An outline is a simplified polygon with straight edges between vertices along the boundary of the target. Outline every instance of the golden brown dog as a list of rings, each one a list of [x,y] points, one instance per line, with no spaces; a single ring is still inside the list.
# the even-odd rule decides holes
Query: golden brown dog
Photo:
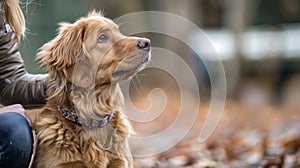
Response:
[[[73,168],[77,167],[100,168],[109,167],[114,168],[133,167],[132,159],[129,149],[127,141],[130,131],[130,125],[124,117],[122,113],[123,96],[118,85],[118,81],[130,78],[143,68],[150,59],[150,40],[143,38],[131,37],[127,37],[121,34],[117,25],[112,21],[102,16],[102,14],[93,11],[86,17],[81,18],[73,24],[65,23],[60,24],[60,28],[57,37],[43,46],[38,54],[38,58],[45,64],[49,73],[49,82],[48,101],[44,109],[38,117],[34,126],[38,140],[38,144],[34,161],[33,166],[39,168],[58,168],[67,167]]]

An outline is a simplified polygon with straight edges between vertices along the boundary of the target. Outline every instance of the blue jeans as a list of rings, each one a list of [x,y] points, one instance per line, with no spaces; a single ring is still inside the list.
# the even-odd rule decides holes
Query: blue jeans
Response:
[[[5,113],[0,113],[0,168],[28,168],[30,161],[32,153],[33,139],[31,129],[31,127],[25,118],[21,115],[17,113],[13,112],[9,112]]]

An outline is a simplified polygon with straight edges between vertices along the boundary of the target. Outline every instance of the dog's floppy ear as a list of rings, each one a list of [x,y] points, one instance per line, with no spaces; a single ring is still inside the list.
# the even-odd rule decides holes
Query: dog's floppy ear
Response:
[[[77,86],[85,88],[89,87],[94,81],[94,75],[92,67],[91,61],[87,56],[88,54],[83,51],[81,51],[79,56],[75,64],[72,66],[63,70],[68,80],[70,81]]]
[[[37,56],[38,59],[41,59],[42,63],[47,66],[48,70],[54,68],[60,70],[66,67],[70,66],[76,62],[76,59],[79,55],[82,49],[83,40],[85,32],[85,25],[83,21],[82,23],[74,24],[75,25],[68,23],[60,23],[60,27],[58,35],[51,41],[47,43],[40,48],[40,51]]]
[[[51,72],[55,72],[59,71],[63,72],[67,79],[76,85],[82,87],[86,87],[90,85],[92,80],[93,75],[91,74],[89,58],[84,54],[83,49],[83,42],[85,37],[86,27],[86,23],[84,20],[80,20],[73,24],[67,23],[59,23],[60,27],[58,35],[51,41],[42,46],[37,56],[47,68]],[[79,61],[77,60],[79,57]],[[75,67],[75,71],[73,70]]]

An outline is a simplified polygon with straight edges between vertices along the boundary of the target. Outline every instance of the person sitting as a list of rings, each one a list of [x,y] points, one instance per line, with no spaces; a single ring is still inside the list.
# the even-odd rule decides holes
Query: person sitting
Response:
[[[29,166],[33,151],[33,137],[31,127],[31,121],[24,108],[42,107],[46,102],[47,80],[47,74],[29,74],[25,69],[24,63],[19,48],[19,43],[25,31],[25,20],[18,0],[0,0],[0,103],[7,106],[0,109],[0,168],[27,168]]]

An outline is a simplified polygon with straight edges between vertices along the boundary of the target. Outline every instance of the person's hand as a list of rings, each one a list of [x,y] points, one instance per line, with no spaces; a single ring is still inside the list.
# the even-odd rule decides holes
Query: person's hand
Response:
[[[14,105],[7,106],[2,108],[0,108],[0,113],[9,112],[15,112],[20,114],[27,120],[30,125],[31,125],[31,120],[29,116],[26,112],[22,105],[18,104],[14,104]]]

